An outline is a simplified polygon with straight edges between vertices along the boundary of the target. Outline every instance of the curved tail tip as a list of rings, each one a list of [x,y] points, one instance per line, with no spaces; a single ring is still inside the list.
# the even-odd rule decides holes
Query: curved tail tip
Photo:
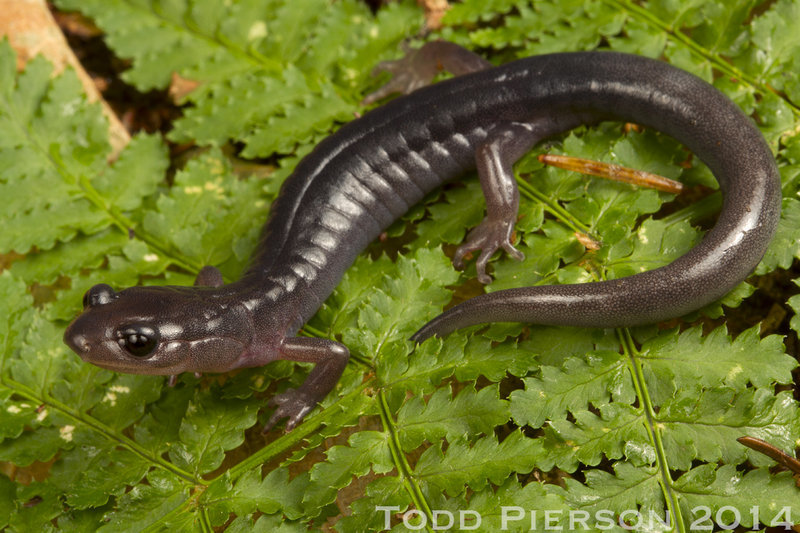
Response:
[[[430,338],[435,336],[440,338],[444,338],[456,330],[469,324],[460,324],[455,319],[459,317],[459,306],[456,307],[437,316],[422,326],[418,331],[413,334],[410,338],[415,344],[420,344]]]
[[[424,325],[416,332],[409,339],[416,345],[422,344],[426,340],[435,335],[436,335],[436,331],[434,331],[430,326],[430,322]]]
[[[410,340],[416,345],[418,345],[425,341],[430,336],[425,336],[425,335],[423,331],[424,328],[419,330],[410,337]]]

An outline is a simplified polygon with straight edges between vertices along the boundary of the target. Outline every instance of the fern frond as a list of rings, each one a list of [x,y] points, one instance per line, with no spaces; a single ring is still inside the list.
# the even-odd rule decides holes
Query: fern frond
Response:
[[[132,67],[124,77],[142,90],[167,87],[173,73],[200,83],[201,87],[186,98],[192,105],[175,124],[169,136],[172,141],[220,145],[230,140],[243,143],[245,157],[265,157],[275,153],[292,153],[297,146],[308,142],[355,114],[357,98],[344,96],[360,84],[385,48],[408,33],[414,11],[404,4],[393,5],[374,18],[363,2],[348,0],[334,4],[326,0],[285,1],[259,0],[237,3],[148,0],[90,0],[61,0],[58,5],[65,9],[78,9],[92,17],[107,34],[108,43],[121,57],[132,58]],[[332,24],[337,22],[348,24],[347,32]]]

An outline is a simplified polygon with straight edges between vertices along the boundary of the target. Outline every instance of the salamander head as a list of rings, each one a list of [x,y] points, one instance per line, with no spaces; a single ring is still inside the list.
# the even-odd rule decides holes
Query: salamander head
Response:
[[[63,341],[85,361],[107,369],[121,372],[141,374],[174,375],[185,371],[202,372],[222,372],[238,366],[241,358],[246,357],[253,335],[253,328],[249,313],[243,306],[228,303],[218,290],[208,287],[134,287],[116,292],[109,285],[101,284],[93,287],[84,295],[84,311],[67,327]]]

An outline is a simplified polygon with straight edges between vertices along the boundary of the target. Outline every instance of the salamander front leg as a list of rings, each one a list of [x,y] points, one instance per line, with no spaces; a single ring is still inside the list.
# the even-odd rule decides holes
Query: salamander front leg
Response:
[[[273,397],[269,404],[276,409],[262,431],[267,433],[280,419],[287,418],[286,431],[291,430],[330,392],[338,381],[349,359],[349,352],[346,347],[339,343],[326,339],[303,337],[292,337],[283,340],[279,351],[281,359],[303,362],[311,362],[317,364],[302,385],[296,389],[290,389]]]
[[[199,272],[194,282],[194,286],[220,287],[224,285],[224,282],[222,274],[217,268],[206,264]]]
[[[536,144],[543,134],[536,124],[511,123],[496,126],[490,130],[486,139],[476,150],[476,163],[482,190],[486,199],[487,215],[479,225],[470,231],[464,243],[458,247],[454,255],[453,262],[456,268],[462,268],[464,256],[473,251],[482,250],[476,262],[477,277],[480,282],[486,284],[491,283],[491,277],[485,272],[488,261],[500,247],[517,260],[522,260],[525,256],[510,242],[519,207],[519,193],[512,169],[513,164]]]

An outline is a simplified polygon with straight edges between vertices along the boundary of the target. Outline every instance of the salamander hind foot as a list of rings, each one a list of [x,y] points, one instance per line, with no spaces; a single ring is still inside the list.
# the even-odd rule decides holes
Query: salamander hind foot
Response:
[[[408,94],[419,88],[430,85],[437,72],[425,67],[428,65],[420,65],[418,59],[418,49],[410,52],[402,58],[395,60],[382,61],[372,71],[372,76],[376,76],[384,72],[391,74],[392,78],[377,90],[366,95],[362,101],[362,105],[369,105],[395,93]]]
[[[369,105],[393,93],[408,94],[419,88],[430,85],[437,74],[442,71],[447,71],[456,76],[482,70],[493,66],[488,61],[470,51],[452,43],[444,41],[432,41],[426,43],[418,49],[405,49],[406,54],[400,59],[380,62],[372,71],[373,76],[386,72],[392,75],[392,79],[383,86],[366,96],[362,101],[362,105]]]
[[[290,389],[275,396],[269,401],[268,406],[276,408],[268,421],[263,428],[262,433],[266,433],[270,430],[282,419],[287,418],[286,429],[287,433],[299,424],[304,418],[317,405],[318,401],[297,389]]]
[[[502,248],[513,258],[522,261],[525,256],[511,243],[511,237],[513,230],[513,221],[499,220],[492,220],[487,217],[479,225],[470,231],[464,243],[457,248],[453,258],[453,263],[456,268],[463,269],[463,258],[471,251],[482,250],[476,262],[477,278],[482,284],[489,284],[492,280],[486,272],[486,267],[489,260],[496,251]]]

